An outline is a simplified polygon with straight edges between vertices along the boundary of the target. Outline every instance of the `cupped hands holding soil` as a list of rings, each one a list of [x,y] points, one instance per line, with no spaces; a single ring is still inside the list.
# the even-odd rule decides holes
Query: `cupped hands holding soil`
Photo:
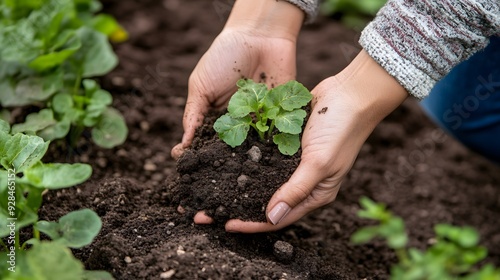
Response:
[[[173,204],[177,203],[187,211],[187,215],[193,215],[199,211],[203,211],[217,223],[224,223],[230,219],[239,219],[244,221],[267,222],[265,213],[268,201],[279,187],[288,180],[299,164],[300,158],[300,151],[292,156],[282,155],[275,144],[261,141],[256,133],[249,133],[249,136],[241,146],[233,148],[220,140],[213,129],[213,124],[218,116],[213,114],[204,120],[203,124],[197,131],[190,149],[186,150],[179,159],[177,163],[178,179],[169,185],[170,194]]]

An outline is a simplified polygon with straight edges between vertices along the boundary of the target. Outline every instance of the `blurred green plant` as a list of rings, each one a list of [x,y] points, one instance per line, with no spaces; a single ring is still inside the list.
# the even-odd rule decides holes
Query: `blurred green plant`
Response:
[[[127,39],[127,33],[111,15],[101,14],[95,15],[101,8],[100,2],[95,0],[0,0],[0,105],[4,108],[0,115],[5,120],[10,120],[8,108],[31,105],[39,108],[39,111],[28,115],[24,123],[13,125],[13,131],[34,133],[47,140],[61,139],[68,136],[70,144],[74,145],[86,127],[92,128],[92,138],[97,145],[108,148],[121,144],[125,141],[127,130],[123,117],[118,111],[110,107],[112,100],[111,95],[90,78],[106,74],[119,63],[107,38],[119,42]]]
[[[377,225],[364,227],[355,232],[351,237],[351,242],[358,244],[365,243],[375,238],[381,238],[385,240],[390,248],[394,250],[398,258],[399,262],[391,268],[391,279],[396,280],[453,280],[457,279],[468,280],[500,280],[500,270],[489,264],[477,269],[477,264],[487,256],[487,249],[478,245],[479,236],[476,230],[470,227],[458,227],[447,224],[439,224],[434,227],[436,236],[433,244],[424,251],[408,247],[408,236],[405,229],[404,221],[399,217],[395,216],[381,203],[376,203],[368,198],[364,197],[359,200],[362,208],[358,213],[359,217],[377,221]]]
[[[342,22],[347,26],[357,29],[361,29],[375,16],[378,11],[388,0],[324,0],[321,6],[322,13],[329,16],[334,15],[339,16]]]
[[[85,271],[82,263],[73,256],[69,248],[80,248],[91,243],[100,230],[102,225],[99,216],[91,210],[85,209],[71,212],[60,218],[58,222],[41,221],[38,217],[38,211],[41,207],[43,194],[47,190],[55,190],[72,187],[85,181],[91,176],[92,170],[90,165],[84,164],[42,163],[41,159],[46,153],[50,143],[37,136],[20,133],[12,133],[7,122],[0,119],[0,275],[3,280],[10,280],[83,279],[113,279],[109,273],[101,271]],[[21,244],[20,233],[21,229],[32,226],[33,237]],[[53,241],[41,241],[40,232],[46,234]]]

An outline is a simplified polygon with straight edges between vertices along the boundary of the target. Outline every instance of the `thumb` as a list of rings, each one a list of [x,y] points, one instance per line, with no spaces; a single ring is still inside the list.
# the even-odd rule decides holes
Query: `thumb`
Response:
[[[302,160],[298,167],[293,174],[290,179],[277,190],[269,202],[267,209],[267,218],[274,226],[281,222],[290,211],[309,197],[314,188],[322,181],[323,177],[320,169]],[[301,217],[297,217],[298,220]]]

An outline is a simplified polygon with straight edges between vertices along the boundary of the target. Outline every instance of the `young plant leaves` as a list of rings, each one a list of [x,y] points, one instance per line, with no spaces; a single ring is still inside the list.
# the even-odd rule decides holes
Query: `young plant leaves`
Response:
[[[53,111],[47,108],[40,111],[36,113],[32,113],[27,116],[24,123],[16,124],[12,125],[12,133],[27,132],[37,132],[41,130],[57,123],[53,116]]]
[[[19,133],[12,136],[0,131],[0,164],[6,169],[14,168],[17,174],[22,172],[36,163],[43,157],[48,148],[49,142],[46,142],[41,138],[37,136],[30,136]]]
[[[298,134],[279,133],[273,137],[273,142],[278,145],[278,148],[281,153],[287,155],[292,155],[296,153],[300,147],[300,139]]]
[[[98,215],[93,211],[89,209],[80,210],[71,212],[60,218],[58,222],[39,221],[35,227],[42,232],[48,235],[51,239],[71,248],[80,248],[90,244],[97,235],[101,229],[102,223]]]
[[[230,115],[234,118],[239,118],[249,115],[247,114],[258,112],[261,106],[262,101],[268,91],[266,84],[259,84],[255,83],[251,80],[240,80],[237,85],[240,87],[230,100],[228,106],[228,111]]]
[[[307,89],[303,85],[296,81],[290,81],[271,90],[271,91],[267,96],[265,103],[268,111],[274,108],[281,108],[287,111],[291,111],[302,107],[307,105],[311,100],[312,96]]]
[[[228,109],[228,113],[222,116],[215,122],[214,127],[221,139],[233,148],[242,144],[247,136],[250,127],[254,127],[262,141],[271,138],[274,134],[273,141],[277,145],[280,152],[287,155],[292,155],[296,153],[300,147],[300,141],[299,137],[307,113],[300,108],[308,104],[312,97],[308,90],[301,84],[295,81],[291,81],[268,91],[266,84],[258,84],[250,80],[239,80],[237,84],[239,89],[233,96],[229,102]],[[275,128],[279,131],[276,135],[274,130]]]
[[[304,110],[300,109],[289,111],[285,111],[276,116],[275,121],[276,128],[281,132],[291,134],[299,134],[302,130],[303,121],[307,114]]]
[[[118,64],[118,60],[112,49],[112,48],[105,35],[86,27],[81,27],[76,33],[82,43],[81,47],[74,55],[75,59],[81,63],[82,76],[86,78],[91,77],[104,75],[113,69]]]
[[[114,108],[108,107],[103,113],[100,119],[92,130],[91,132],[93,141],[98,145],[104,148],[112,148],[119,145],[123,144],[125,141],[128,133],[128,129],[124,119],[120,112]]]
[[[90,165],[78,163],[73,164],[53,163],[44,164],[39,161],[37,164],[25,170],[22,181],[36,187],[48,189],[58,189],[70,187],[81,183],[87,180],[92,175],[92,169]]]
[[[218,119],[214,124],[214,128],[218,134],[221,139],[233,148],[242,144],[246,138],[252,121],[250,117],[248,116],[241,118],[232,118],[229,114],[225,114]]]
[[[31,272],[31,277],[25,279],[39,280],[54,279],[80,279],[83,277],[84,269],[83,264],[78,261],[72,254],[70,250],[66,246],[52,242],[41,242],[34,245],[33,248],[26,253],[26,263],[27,267],[26,270]]]

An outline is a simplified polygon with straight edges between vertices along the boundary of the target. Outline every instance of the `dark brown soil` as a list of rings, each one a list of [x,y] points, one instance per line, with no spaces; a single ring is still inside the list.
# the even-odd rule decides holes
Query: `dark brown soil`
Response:
[[[178,214],[167,186],[178,179],[182,180],[169,153],[182,136],[182,111],[186,101],[188,77],[198,60],[222,27],[230,6],[226,0],[206,1],[154,0],[128,1],[105,1],[105,11],[114,14],[131,34],[130,41],[116,46],[121,63],[113,72],[102,79],[103,87],[113,92],[115,106],[124,114],[130,130],[129,140],[122,146],[111,150],[98,149],[85,136],[75,150],[68,151],[61,146],[53,146],[48,159],[63,162],[89,162],[94,168],[92,179],[75,188],[51,192],[44,197],[45,201],[40,213],[42,219],[55,220],[69,211],[84,208],[94,209],[103,219],[103,229],[92,245],[73,252],[85,263],[87,269],[105,269],[120,279],[188,279],[387,279],[390,267],[395,260],[394,254],[380,241],[361,246],[349,244],[349,235],[367,222],[356,217],[359,198],[364,195],[385,203],[396,213],[405,219],[412,238],[411,245],[424,248],[432,237],[432,225],[443,222],[476,227],[481,233],[483,245],[488,248],[491,262],[500,265],[500,231],[497,221],[500,214],[500,173],[498,167],[469,151],[431,124],[413,100],[408,101],[391,115],[377,128],[364,146],[336,201],[330,205],[316,211],[294,225],[275,233],[246,235],[224,233],[220,225],[195,226],[187,215]],[[347,30],[336,22],[322,18],[317,23],[303,28],[298,47],[298,80],[311,89],[323,79],[336,73],[348,64],[359,49],[357,42],[358,32]],[[247,162],[223,155],[225,163],[218,168],[223,169],[228,161]],[[257,177],[248,173],[251,184]],[[210,180],[205,187],[214,187]]]
[[[179,178],[167,186],[172,192],[172,204],[178,204],[189,211],[189,217],[195,212],[203,210],[217,222],[224,223],[229,219],[237,219],[266,222],[265,210],[267,203],[277,189],[286,182],[298,165],[300,158],[300,152],[292,156],[283,156],[271,141],[264,142],[260,141],[258,135],[251,129],[248,139],[240,146],[233,149],[218,138],[213,128],[214,123],[218,115],[205,118],[203,126],[199,128],[192,145],[179,159],[177,167]]]

